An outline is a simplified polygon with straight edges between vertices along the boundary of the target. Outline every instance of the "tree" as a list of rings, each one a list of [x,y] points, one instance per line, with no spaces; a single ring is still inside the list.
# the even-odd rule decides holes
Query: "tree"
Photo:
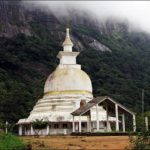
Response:
[[[41,130],[45,128],[46,128],[46,127],[48,123],[47,121],[43,121],[43,119],[39,120],[40,119],[36,119],[36,120],[32,122],[32,125],[35,133],[38,137],[40,130]]]

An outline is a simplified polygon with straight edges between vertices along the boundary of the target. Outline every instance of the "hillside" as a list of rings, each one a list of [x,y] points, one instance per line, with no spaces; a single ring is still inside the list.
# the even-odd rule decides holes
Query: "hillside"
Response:
[[[124,105],[137,112],[141,112],[141,89],[145,88],[145,110],[150,109],[149,93],[150,89],[150,35],[141,31],[129,31],[129,24],[114,19],[110,19],[105,22],[98,22],[87,13],[76,12],[76,10],[70,12],[68,19],[56,16],[53,12],[45,12],[37,8],[31,9],[27,9],[18,2],[14,3],[12,2],[0,1],[0,120],[7,120],[10,122],[15,122],[20,118],[27,117],[35,103],[43,94],[43,87],[46,79],[50,73],[54,70],[58,63],[56,57],[58,51],[62,49],[61,45],[64,39],[65,33],[66,23],[72,15],[71,24],[70,23],[72,39],[75,46],[73,51],[79,51],[81,52],[78,58],[78,63],[82,64],[82,68],[90,75],[93,85],[94,96],[103,95],[111,96]]]

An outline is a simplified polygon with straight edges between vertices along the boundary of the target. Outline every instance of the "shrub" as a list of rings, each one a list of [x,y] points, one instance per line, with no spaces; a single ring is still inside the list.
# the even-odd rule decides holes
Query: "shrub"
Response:
[[[137,134],[135,138],[133,136],[129,136],[130,145],[125,149],[130,150],[149,150],[150,143],[149,138],[150,133],[146,131],[144,131],[137,133]]]
[[[22,140],[17,137],[9,133],[10,134],[6,134],[2,133],[0,135],[0,150],[24,150],[25,148],[25,144],[21,141]]]
[[[42,119],[40,120],[36,119],[33,123],[32,121],[32,124],[35,134],[38,135],[40,130],[44,129],[44,127],[45,129],[48,123],[47,121],[43,121]]]
[[[33,128],[36,129],[42,129],[46,127],[48,123],[47,122],[47,121],[40,120],[36,119],[33,123],[32,121]]]

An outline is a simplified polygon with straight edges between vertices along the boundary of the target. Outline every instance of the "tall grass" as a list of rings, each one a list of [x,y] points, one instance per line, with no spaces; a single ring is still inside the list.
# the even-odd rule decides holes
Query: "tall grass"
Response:
[[[8,134],[0,133],[0,150],[24,150],[25,149],[25,145],[22,141],[22,140],[18,138],[18,137],[13,135],[9,133]]]

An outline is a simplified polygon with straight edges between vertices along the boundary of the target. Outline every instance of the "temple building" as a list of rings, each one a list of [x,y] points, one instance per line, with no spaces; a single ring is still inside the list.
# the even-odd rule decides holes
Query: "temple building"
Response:
[[[45,83],[44,89],[44,93],[43,98],[39,99],[33,109],[30,113],[29,117],[25,119],[20,119],[17,124],[19,125],[19,135],[35,135],[35,130],[33,129],[32,122],[36,120],[42,120],[48,122],[48,125],[39,132],[39,135],[64,134],[69,134],[73,132],[106,132],[112,131],[112,124],[116,125],[115,126],[115,130],[118,132],[121,126],[121,130],[125,132],[125,115],[127,114],[133,117],[133,130],[136,131],[135,113],[129,110],[109,97],[105,96],[101,97],[93,98],[92,88],[92,84],[90,79],[88,75],[81,69],[81,65],[76,63],[76,58],[79,54],[79,52],[73,52],[72,50],[73,44],[70,38],[68,27],[66,30],[66,37],[63,43],[63,51],[58,52],[57,58],[61,61],[57,67],[54,72],[50,74]]]

